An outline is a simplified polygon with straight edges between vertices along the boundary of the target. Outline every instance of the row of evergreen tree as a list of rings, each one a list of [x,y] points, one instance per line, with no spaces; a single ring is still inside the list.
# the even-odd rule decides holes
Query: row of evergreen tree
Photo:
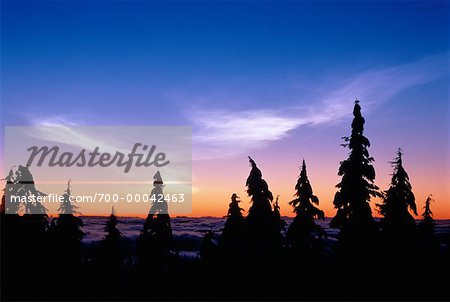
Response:
[[[370,142],[363,134],[365,121],[362,115],[359,101],[355,101],[351,135],[343,138],[345,142],[342,146],[350,148],[349,158],[341,162],[338,173],[343,179],[336,185],[337,189],[333,203],[338,212],[330,222],[331,227],[340,229],[339,240],[343,249],[353,250],[355,245],[361,247],[373,244],[374,237],[381,228],[386,245],[405,248],[414,244],[418,234],[415,221],[409,211],[418,216],[414,196],[408,175],[403,166],[402,151],[398,150],[396,159],[392,163],[394,171],[389,189],[383,192],[374,184],[375,170],[371,164],[374,160],[369,154],[368,149]],[[295,218],[283,237],[286,225],[280,216],[278,197],[276,201],[254,160],[249,157],[251,170],[246,182],[247,192],[251,199],[252,204],[245,219],[239,206],[240,200],[236,194],[232,195],[225,225],[220,238],[220,249],[231,255],[241,255],[244,246],[257,250],[269,252],[284,246],[296,249],[314,249],[327,234],[316,222],[315,219],[324,219],[324,212],[317,208],[320,200],[314,194],[307,175],[306,164],[304,159],[295,188],[295,199],[288,203],[294,208]],[[73,214],[79,214],[75,205],[69,201],[71,193],[69,181],[59,209],[61,214],[48,225],[46,217],[46,210],[41,203],[26,203],[24,219],[27,223],[40,223],[34,230],[48,231],[53,239],[65,243],[56,246],[78,246],[83,236],[81,219]],[[144,224],[139,240],[138,256],[144,264],[146,255],[170,249],[172,237],[170,217],[167,213],[167,203],[154,203]],[[5,193],[24,196],[45,194],[35,188],[33,176],[27,167],[20,166],[14,176],[12,169],[6,179]],[[103,243],[105,249],[119,251],[121,235],[117,228],[117,219],[113,213],[109,219],[105,228],[107,234]],[[434,224],[430,207],[431,196],[427,198],[419,229],[432,237]],[[380,224],[375,223],[369,203],[372,197],[382,197],[382,203],[376,205],[382,217]],[[162,194],[163,182],[158,171],[154,177],[154,187],[151,194]],[[6,203],[4,195],[1,210],[8,213],[19,211],[18,203]],[[80,255],[80,248],[70,248],[72,254]],[[113,256],[109,253],[110,261],[120,261],[118,256]],[[36,213],[36,207],[40,214],[36,216],[27,214]],[[205,238],[212,241],[211,233]],[[201,254],[206,255],[205,249]]]
[[[59,210],[60,214],[49,223],[45,208],[40,203],[28,204],[24,215],[4,213],[19,213],[18,204],[5,202],[6,193],[22,196],[43,195],[36,187],[28,167],[19,166],[16,173],[10,172],[7,177],[1,210],[2,234],[2,259],[21,259],[16,262],[6,263],[5,277],[19,270],[44,270],[49,268],[65,277],[81,274],[80,270],[90,267],[93,271],[118,272],[127,266],[136,267],[141,277],[151,271],[151,275],[166,274],[175,266],[180,264],[175,248],[170,219],[166,203],[153,203],[136,243],[136,251],[133,258],[126,255],[123,236],[117,227],[118,221],[113,210],[105,226],[106,237],[95,248],[91,257],[85,257],[82,245],[83,224],[76,206],[70,202],[71,190],[69,180]],[[344,137],[344,146],[350,150],[348,159],[341,162],[338,173],[342,178],[333,202],[337,212],[330,223],[330,227],[339,229],[337,252],[338,257],[337,270],[344,281],[359,276],[355,282],[361,282],[361,276],[369,276],[373,265],[367,260],[373,257],[382,257],[382,265],[389,267],[413,261],[418,254],[437,255],[439,246],[434,230],[434,223],[430,206],[432,200],[429,196],[426,201],[422,220],[418,226],[409,211],[417,215],[415,199],[408,175],[403,166],[403,152],[399,150],[396,158],[392,163],[394,170],[389,188],[383,192],[374,184],[375,172],[368,150],[370,143],[363,133],[365,123],[358,100],[353,109],[352,131],[350,137]],[[251,278],[255,293],[268,291],[266,279],[268,273],[280,273],[280,259],[291,259],[295,268],[304,272],[312,271],[324,257],[324,239],[327,235],[314,219],[325,219],[324,212],[318,208],[319,200],[314,194],[307,175],[306,163],[303,159],[300,175],[295,186],[295,199],[290,202],[295,214],[293,221],[288,227],[281,217],[278,199],[274,197],[254,160],[250,156],[251,171],[246,181],[247,193],[251,198],[251,205],[245,218],[236,193],[232,195],[225,223],[217,245],[212,231],[206,233],[199,252],[203,276],[218,272],[234,282],[234,286],[239,287],[241,278]],[[374,219],[369,203],[372,197],[381,197],[382,203],[376,205],[382,217],[380,223]],[[164,183],[158,171],[154,177],[152,194],[163,194]],[[396,276],[393,268],[389,276]],[[246,264],[247,270],[242,269],[242,263]],[[68,291],[71,284],[66,284]]]
[[[330,227],[340,229],[339,239],[341,248],[350,252],[357,247],[368,247],[374,243],[374,239],[380,230],[385,240],[383,244],[391,247],[395,246],[405,248],[414,244],[419,231],[432,237],[434,224],[430,207],[431,196],[426,199],[423,217],[418,229],[415,220],[409,211],[418,216],[414,196],[408,175],[403,166],[401,149],[398,150],[396,159],[392,163],[394,170],[390,186],[384,193],[374,184],[375,176],[375,170],[371,164],[374,160],[369,154],[368,149],[370,142],[363,134],[365,121],[361,113],[361,108],[357,100],[354,105],[351,137],[343,137],[345,142],[342,146],[350,148],[349,158],[340,163],[338,175],[342,176],[341,182],[336,185],[337,189],[333,203],[337,211],[330,223]],[[237,245],[242,246],[244,234],[248,231],[250,240],[259,248],[258,243],[275,246],[280,242],[281,230],[284,225],[280,218],[278,202],[273,203],[273,196],[269,189],[267,184],[253,159],[249,157],[252,169],[246,183],[248,195],[252,198],[252,204],[245,220],[242,214],[243,209],[238,206],[237,195],[233,194],[221,240],[223,246]],[[287,231],[285,244],[296,249],[311,249],[320,244],[320,240],[327,235],[325,231],[315,223],[315,219],[324,219],[324,212],[317,208],[319,201],[318,197],[314,195],[312,187],[308,179],[305,160],[303,160],[300,175],[295,186],[296,198],[289,203],[294,207],[295,218]],[[369,203],[372,197],[378,197],[382,198],[382,203],[376,205],[379,212],[383,217],[380,223],[375,222]]]

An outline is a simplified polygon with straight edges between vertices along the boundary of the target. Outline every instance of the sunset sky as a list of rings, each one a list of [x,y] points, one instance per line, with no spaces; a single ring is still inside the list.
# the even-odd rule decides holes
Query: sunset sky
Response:
[[[418,207],[422,208],[429,193],[436,200],[432,207],[436,218],[450,218],[450,80],[449,47],[450,9],[448,1],[335,1],[227,1],[167,2],[145,1],[5,1],[1,5],[1,126],[20,125],[190,125],[193,129],[193,216],[224,216],[231,196],[234,191],[242,198],[242,207],[248,210],[251,201],[245,192],[245,182],[250,170],[247,156],[252,155],[275,196],[279,194],[282,215],[293,215],[288,202],[292,199],[302,159],[306,159],[309,179],[327,217],[335,214],[332,202],[340,178],[337,174],[340,161],[347,158],[348,150],[340,146],[342,136],[349,135],[354,99],[360,99],[363,115],[366,119],[365,134],[371,142],[370,155],[375,158],[376,184],[383,189],[388,189],[392,168],[389,163],[400,146],[404,152],[404,166],[409,174]],[[0,170],[8,169],[1,160]],[[0,139],[4,147],[3,130]]]

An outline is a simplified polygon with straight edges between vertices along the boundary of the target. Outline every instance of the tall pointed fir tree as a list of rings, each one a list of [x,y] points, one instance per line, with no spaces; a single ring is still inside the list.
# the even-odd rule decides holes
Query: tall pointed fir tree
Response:
[[[286,226],[287,224],[281,216],[280,207],[278,202],[280,194],[279,196],[278,194],[275,201],[273,204],[274,222],[277,227],[276,234],[286,233]],[[281,238],[283,237],[279,236],[280,239],[283,239]],[[279,244],[283,243],[281,242],[281,240]]]
[[[294,212],[296,216],[288,229],[287,240],[289,246],[296,250],[308,251],[315,247],[325,234],[323,229],[313,221],[315,218],[324,219],[324,212],[316,207],[319,203],[318,197],[313,194],[313,190],[308,178],[307,173],[305,160],[303,160],[301,171],[295,187],[296,193],[295,195],[297,198],[288,203],[294,207]]]
[[[71,180],[69,180],[67,184],[67,188],[62,196],[62,201],[58,209],[60,215],[65,215],[82,214],[76,209],[80,208],[74,204],[73,200],[71,200],[71,193],[70,184]]]
[[[16,282],[23,277],[23,272],[29,269],[26,259],[28,259],[30,252],[28,244],[24,239],[26,234],[24,232],[23,220],[19,213],[21,203],[17,202],[11,202],[10,197],[17,194],[19,186],[15,184],[15,175],[12,167],[8,175],[4,178],[5,184],[3,191],[2,203],[0,215],[0,233],[1,243],[0,248],[2,279],[2,298],[13,298],[17,299],[25,290],[26,282]]]
[[[56,260],[54,262],[56,269],[60,270],[66,273],[70,273],[69,268],[73,269],[77,268],[81,262],[82,254],[82,239],[85,234],[82,230],[83,222],[79,217],[75,216],[75,214],[82,214],[77,210],[79,207],[75,205],[72,199],[71,184],[70,179],[67,183],[67,187],[62,196],[62,201],[58,210],[60,214],[58,217],[53,219],[50,227],[50,233],[52,241],[52,246],[55,253]]]
[[[218,263],[217,268],[221,270],[221,276],[225,279],[229,280],[231,288],[238,288],[242,282],[242,275],[235,274],[242,269],[242,260],[246,258],[246,244],[247,237],[245,219],[243,215],[244,209],[240,207],[241,199],[235,192],[231,196],[231,200],[222,232],[218,242]]]
[[[435,255],[439,253],[439,242],[435,232],[435,222],[433,218],[433,213],[431,209],[431,203],[433,200],[431,195],[429,195],[426,200],[423,208],[422,219],[419,223],[418,227],[419,239],[418,244],[420,252],[424,255]]]
[[[340,163],[338,175],[342,177],[342,181],[335,186],[340,190],[335,195],[333,203],[337,211],[335,216],[330,223],[331,228],[340,228],[339,240],[341,247],[345,250],[357,253],[358,248],[366,248],[374,243],[373,238],[376,233],[376,226],[374,221],[369,203],[372,197],[381,197],[378,187],[373,183],[375,178],[375,170],[371,163],[375,160],[369,156],[368,147],[370,147],[370,142],[363,134],[365,121],[361,113],[361,107],[356,99],[353,111],[352,132],[350,137],[343,137],[345,143],[341,145],[350,149],[349,158]]]
[[[242,213],[243,209],[239,206],[240,200],[236,193],[233,193],[231,197],[231,201],[229,205],[228,213],[225,217],[227,218],[219,241],[219,247],[223,256],[227,258],[234,258],[238,257],[241,252],[242,254],[243,246],[245,243],[245,220]]]
[[[48,217],[44,203],[38,200],[47,194],[37,190],[35,184],[33,176],[28,166],[19,165],[18,169],[13,173],[12,168],[9,174],[6,178],[7,183],[5,189],[5,211],[9,214],[7,219],[8,223],[14,222],[7,227],[18,227],[14,231],[6,236],[16,233],[17,239],[13,239],[15,243],[9,242],[13,247],[16,242],[21,251],[15,254],[11,259],[18,259],[14,264],[14,269],[22,273],[26,271],[29,278],[35,280],[42,280],[42,273],[46,268],[50,257],[47,231],[48,229]],[[38,291],[42,283],[38,281],[24,284],[17,297],[19,299],[34,291]],[[11,198],[14,196],[18,197],[21,201],[25,200],[28,202],[18,202]],[[23,211],[24,215],[19,217],[18,214]],[[10,240],[5,237],[5,242],[1,243],[5,243]],[[6,272],[10,269],[6,268]],[[16,287],[15,283],[12,287]]]
[[[137,246],[138,252],[138,261],[141,267],[150,267],[153,265],[158,266],[154,269],[164,269],[169,254],[169,250],[172,245],[173,237],[170,217],[168,213],[168,205],[164,198],[163,188],[164,184],[159,171],[154,176],[153,188],[150,194],[152,200],[155,200],[144,223],[144,226],[138,238]],[[162,202],[158,202],[158,200],[162,200]]]
[[[217,246],[215,242],[214,241],[214,233],[212,229],[206,231],[204,236],[199,250],[199,254],[200,258],[205,265],[206,265],[208,270],[211,267],[208,267],[216,264],[215,262],[217,254]]]
[[[414,219],[408,210],[412,211],[413,215],[417,215],[417,210],[415,202],[415,197],[412,191],[412,187],[409,181],[409,177],[403,166],[403,162],[402,158],[403,154],[401,148],[397,152],[397,156],[393,162],[391,162],[394,168],[394,172],[392,176],[390,187],[384,193],[382,204],[377,204],[380,214],[384,216],[381,223],[383,232],[383,238],[387,241],[384,246],[399,249],[399,252],[403,253],[405,249],[410,249],[414,243],[416,232],[416,224]]]
[[[99,261],[107,271],[114,271],[119,269],[123,266],[124,258],[124,254],[122,238],[121,232],[117,228],[118,221],[113,207],[110,215],[107,221],[104,229],[107,234],[106,235],[100,245]]]
[[[281,273],[279,270],[283,265],[279,262],[285,259],[280,258],[282,247],[282,236],[280,232],[280,224],[272,207],[273,195],[269,189],[267,182],[263,179],[261,170],[257,166],[253,159],[249,157],[251,166],[251,170],[246,182],[247,192],[251,199],[251,205],[245,220],[247,229],[245,251],[243,259],[245,263],[245,269],[239,270],[243,273],[242,279],[246,282],[248,290],[253,293],[263,296],[267,293],[271,284],[267,285],[267,276],[272,275],[276,276]]]
[[[34,202],[26,202],[24,208],[24,214],[22,218],[24,225],[24,240],[29,243],[32,247],[31,249],[42,251],[42,253],[37,252],[29,256],[28,260],[34,264],[41,263],[46,256],[46,252],[42,245],[42,244],[47,242],[47,236],[46,232],[48,228],[48,221],[47,208],[40,202],[38,202],[38,198],[47,195],[36,188],[33,176],[28,166],[19,165],[15,175],[14,185],[16,194],[29,200],[31,197]]]
[[[9,198],[12,196],[19,196],[18,191],[20,188],[16,181],[16,177],[13,171],[13,166],[10,170],[8,174],[3,180],[5,180],[5,186],[3,190],[2,204],[1,209],[1,213],[14,214],[17,218],[19,213],[21,204],[23,203],[18,202],[14,202]],[[14,216],[9,216],[12,217]]]
[[[379,213],[383,216],[380,223],[381,229],[381,233],[378,257],[377,258],[379,271],[385,281],[385,285],[378,289],[382,291],[389,292],[399,287],[399,280],[405,280],[404,276],[414,273],[410,263],[416,262],[416,250],[417,230],[415,221],[409,211],[417,215],[415,200],[411,185],[409,181],[409,177],[403,166],[403,154],[400,148],[397,152],[397,156],[391,164],[394,169],[389,188],[383,192],[383,196],[382,203],[377,205]]]
[[[435,222],[433,218],[433,213],[431,210],[431,201],[433,200],[430,194],[425,201],[424,211],[422,214],[422,220],[420,223],[420,225],[434,231],[434,228]]]
[[[425,201],[425,204],[423,208],[422,218],[418,225],[418,247],[417,254],[421,261],[420,267],[413,273],[417,274],[420,278],[423,288],[429,289],[430,287],[435,288],[440,288],[444,289],[448,288],[448,284],[449,278],[437,278],[436,271],[431,268],[439,267],[439,271],[447,271],[450,267],[450,251],[441,250],[440,245],[441,243],[436,233],[435,227],[436,223],[433,217],[433,213],[431,209],[431,204],[435,201],[430,194]],[[448,233],[446,238],[442,237],[443,243],[448,242]],[[430,296],[429,290],[422,296]],[[444,290],[444,296],[448,296],[448,290]],[[440,286],[436,286],[436,284],[441,284]]]
[[[248,243],[251,250],[257,250],[261,253],[270,253],[280,249],[281,236],[279,226],[279,222],[277,221],[272,208],[273,195],[269,189],[266,181],[262,178],[262,174],[253,159],[249,156],[249,160],[252,168],[246,182],[248,196],[251,196],[252,205],[249,210],[246,218],[246,222],[248,230]]]
[[[9,221],[13,216],[15,220],[19,220],[19,216],[20,206],[23,204],[20,202],[16,202],[12,201],[12,196],[19,196],[19,190],[22,190],[21,186],[16,182],[16,178],[12,169],[12,167],[7,176],[0,180],[5,181],[5,187],[4,185],[2,200],[0,208],[0,214],[9,214]]]

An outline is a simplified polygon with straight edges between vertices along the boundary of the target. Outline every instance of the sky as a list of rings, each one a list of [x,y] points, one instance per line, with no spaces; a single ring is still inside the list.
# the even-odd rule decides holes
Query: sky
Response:
[[[391,163],[399,146],[404,152],[404,166],[409,174],[418,207],[422,209],[426,196],[433,194],[435,218],[450,218],[450,124],[449,3],[445,1],[190,1],[4,1],[1,5],[1,144],[4,145],[4,127],[15,125],[183,125],[192,126],[193,164],[193,216],[222,216],[226,214],[231,195],[235,191],[242,199],[241,207],[248,210],[251,202],[245,191],[245,181],[250,170],[247,156],[252,155],[275,196],[279,194],[282,215],[294,215],[288,203],[292,199],[302,159],[306,160],[310,181],[327,217],[335,214],[332,202],[340,178],[337,174],[340,161],[347,158],[349,151],[340,146],[342,136],[349,135],[354,99],[359,98],[366,122],[365,134],[371,142],[370,155],[375,158],[376,184],[383,190],[388,188],[392,171]]]

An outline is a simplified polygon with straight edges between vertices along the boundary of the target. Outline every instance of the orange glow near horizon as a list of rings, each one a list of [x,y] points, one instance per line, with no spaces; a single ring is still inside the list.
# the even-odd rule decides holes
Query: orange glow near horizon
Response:
[[[292,207],[287,203],[294,198],[294,189],[299,173],[299,167],[304,157],[306,161],[308,174],[314,193],[320,200],[319,208],[324,211],[327,217],[333,217],[336,212],[332,203],[336,190],[335,185],[342,179],[337,174],[340,161],[347,158],[348,150],[339,147],[340,140],[338,136],[334,135],[321,141],[308,140],[308,137],[294,135],[268,147],[251,153],[269,186],[274,196],[280,195],[279,201],[282,216],[294,216]],[[226,158],[199,160],[193,161],[192,198],[192,212],[188,214],[173,213],[172,216],[183,216],[194,217],[209,216],[222,217],[226,215],[231,195],[236,192],[241,198],[241,207],[247,211],[251,205],[250,200],[246,192],[245,182],[250,172],[250,168],[246,154]],[[405,149],[404,166],[409,175],[419,215],[415,218],[419,219],[427,196],[432,194],[433,198],[432,209],[435,219],[450,219],[450,159],[445,148],[433,150],[433,155],[427,154],[428,150],[418,144]],[[374,165],[377,175],[374,183],[379,186],[381,190],[386,190],[389,185],[392,172],[392,168],[389,163],[395,156],[394,144],[390,144],[391,150],[386,150],[386,137],[376,137],[370,138],[373,145],[369,151],[371,156],[375,157]],[[309,145],[300,153],[297,149],[285,147],[295,145],[295,141],[300,136],[305,140],[301,143]],[[141,212],[136,215],[132,215],[132,209],[122,214],[120,209],[116,212],[118,216],[133,216],[146,217]],[[374,216],[379,216],[375,204],[380,201],[375,199],[370,202]],[[151,179],[141,181],[145,184],[145,192],[151,192]],[[98,213],[80,210],[85,215],[105,215],[104,211]],[[62,194],[66,187],[66,182],[62,180],[60,184],[61,190],[57,193]],[[74,188],[73,194],[82,194]],[[0,167],[5,168],[2,162],[0,160]]]
[[[237,193],[241,198],[241,207],[247,211],[251,205],[250,198],[246,193],[245,182],[250,169],[244,157],[240,163],[233,159],[218,161],[206,161],[194,163],[193,195],[192,214],[179,214],[180,216],[197,217],[207,216],[222,217],[226,214],[232,193]],[[419,215],[415,218],[419,219],[427,196],[431,193],[435,202],[431,204],[435,219],[450,219],[450,189],[443,184],[448,183],[448,173],[437,174],[431,168],[427,169],[422,165],[412,166],[405,162],[416,199],[416,203]],[[292,207],[287,203],[294,198],[294,188],[300,170],[294,165],[276,163],[268,164],[263,161],[259,161],[258,165],[274,196],[280,195],[279,201],[282,216],[294,216]],[[310,161],[307,168],[309,179],[313,188],[314,194],[318,196],[320,201],[319,208],[323,210],[327,217],[333,217],[336,211],[332,203],[336,189],[334,185],[341,180],[337,173],[337,167],[326,163],[316,166]],[[380,165],[375,164],[378,174],[375,183],[383,190],[387,189],[390,182],[390,176],[392,169],[388,164]],[[381,201],[374,198],[370,203],[375,217],[379,217],[375,205]],[[82,213],[86,216],[94,215],[107,216],[102,213]],[[140,213],[135,215],[127,213],[125,216],[146,217]],[[64,188],[65,182],[60,182]],[[149,188],[151,188],[150,182],[144,182],[149,184]],[[172,216],[178,216],[175,212]]]
[[[243,155],[239,160],[233,159],[224,160],[219,163],[212,161],[205,161],[194,164],[193,195],[193,212],[189,216],[222,216],[226,215],[232,193],[237,193],[241,198],[241,207],[248,210],[251,205],[250,200],[246,192],[245,183],[251,168]],[[404,166],[409,175],[411,185],[416,198],[418,214],[415,218],[420,219],[426,199],[431,193],[433,199],[432,208],[435,219],[450,219],[450,172],[433,164],[420,161],[420,157],[405,155]],[[283,156],[276,154],[278,150],[273,150],[273,154],[264,154],[254,158],[274,196],[280,195],[279,201],[282,216],[294,216],[293,209],[288,203],[294,199],[295,187],[299,173],[301,158],[292,163],[292,159],[289,155]],[[328,155],[323,154],[314,154],[314,160],[307,160],[307,169],[309,179],[313,188],[314,194],[318,196],[320,201],[319,208],[323,210],[327,217],[333,217],[336,212],[333,205],[334,196],[337,190],[334,186],[342,179],[337,174],[340,160],[345,158],[338,159],[339,154]],[[373,164],[377,173],[375,183],[382,190],[388,189],[391,180],[392,168],[389,162],[394,157],[390,154],[385,154],[377,159]],[[372,199],[370,203],[374,217],[380,217],[375,205],[382,201],[378,199]],[[278,157],[277,161],[272,160]]]
[[[203,192],[205,194],[195,193],[193,199],[194,204],[192,213],[184,216],[193,217],[209,216],[220,217],[226,215],[230,198],[232,193],[221,191],[216,190],[215,194],[208,194],[209,192]],[[446,192],[438,192],[432,195],[435,202],[431,204],[435,219],[450,219],[450,205],[446,202],[441,202],[439,196],[444,196]],[[315,195],[319,196],[320,202],[319,208],[325,212],[326,217],[333,217],[336,211],[332,204],[333,198],[336,191],[321,191],[315,190]],[[280,191],[280,196],[279,202],[282,216],[292,217],[295,215],[292,210],[294,209],[287,203],[295,198],[289,195],[294,195],[289,191],[284,192]],[[415,190],[416,202],[419,215],[414,218],[419,219],[421,218],[422,209],[429,194],[425,193],[420,194]],[[240,194],[242,203],[239,205],[247,211],[251,205],[249,197],[243,194]],[[381,217],[377,212],[375,204],[380,202],[380,199],[376,198],[370,202],[374,217]],[[221,200],[216,202],[211,202],[211,199],[216,200]],[[281,196],[290,196],[287,198],[282,198]],[[224,197],[228,194],[228,198]]]

